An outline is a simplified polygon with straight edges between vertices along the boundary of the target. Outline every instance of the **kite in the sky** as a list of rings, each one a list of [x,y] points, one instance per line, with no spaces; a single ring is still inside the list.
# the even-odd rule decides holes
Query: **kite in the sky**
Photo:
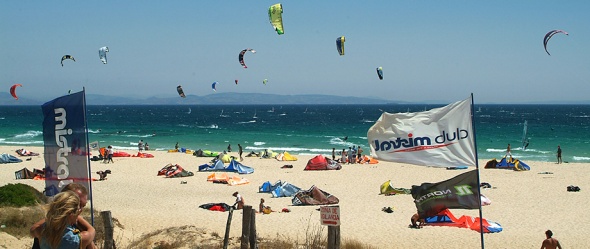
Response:
[[[244,54],[248,51],[253,52],[251,53],[256,53],[256,51],[252,49],[248,48],[243,50],[239,53],[239,61],[241,65],[245,68],[247,68],[246,64],[245,66],[244,58]]]
[[[263,83],[265,86],[268,80],[266,79],[265,80],[264,78]]]
[[[99,50],[99,57],[103,64],[107,64],[107,60],[106,53],[109,52],[109,48],[105,46],[106,47],[101,47]]]
[[[282,4],[278,3],[269,7],[268,13],[270,22],[277,34],[280,35],[284,34],[282,15],[283,11]]]
[[[13,84],[15,85],[11,86],[10,90],[10,94],[17,100],[18,100],[18,96],[16,94],[16,87],[22,87],[22,85],[20,84]]]
[[[212,86],[213,91],[216,91],[216,86],[218,83],[219,82],[214,82],[213,81]]]
[[[547,46],[548,42],[552,37],[554,35],[558,33],[562,33],[566,35],[568,35],[569,34],[565,31],[561,30],[553,30],[549,32],[545,35],[543,42],[545,50],[548,55],[550,55],[550,54],[547,49]]]
[[[337,38],[336,43],[337,49],[339,54],[342,56],[345,54],[344,49],[345,37],[343,36]]]
[[[238,82],[238,79],[235,79],[235,83],[237,86]]]
[[[63,68],[63,61],[67,59],[70,59],[74,61],[75,63],[75,60],[73,56],[69,55],[66,55],[62,56],[61,60],[61,64]]]
[[[377,70],[377,73],[380,80],[384,79],[383,78],[383,74],[382,67],[379,67],[375,70]]]
[[[184,93],[181,85],[177,86],[177,91],[180,97],[184,98],[186,97]]]

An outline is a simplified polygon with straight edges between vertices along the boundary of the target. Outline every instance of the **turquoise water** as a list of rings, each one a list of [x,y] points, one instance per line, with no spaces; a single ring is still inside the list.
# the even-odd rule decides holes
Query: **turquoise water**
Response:
[[[97,141],[103,146],[112,145],[117,149],[136,149],[139,140],[149,143],[150,149],[165,150],[172,149],[177,141],[182,148],[221,151],[231,144],[233,150],[237,150],[237,144],[241,143],[245,151],[269,149],[276,151],[288,151],[294,154],[314,155],[320,153],[328,155],[334,147],[339,151],[353,145],[359,145],[368,149],[367,131],[383,112],[418,112],[443,105],[308,105],[190,106],[178,106],[87,106],[87,116],[90,142]],[[508,143],[512,145],[513,156],[522,160],[545,161],[556,161],[557,144],[562,146],[564,162],[590,162],[590,105],[475,105],[476,140],[480,159],[502,158]],[[42,114],[40,106],[0,106],[0,145],[23,146],[43,146],[42,135]],[[530,142],[527,150],[522,151],[523,122],[528,121],[528,138]]]

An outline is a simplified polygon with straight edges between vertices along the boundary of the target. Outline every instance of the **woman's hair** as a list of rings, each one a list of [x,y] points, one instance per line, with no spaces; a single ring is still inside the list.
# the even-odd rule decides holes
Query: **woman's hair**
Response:
[[[46,214],[46,223],[42,235],[52,247],[55,248],[59,245],[63,236],[65,230],[68,225],[68,217],[71,215],[77,215],[78,213],[80,200],[77,194],[72,191],[66,191],[57,194],[49,205],[49,208]]]

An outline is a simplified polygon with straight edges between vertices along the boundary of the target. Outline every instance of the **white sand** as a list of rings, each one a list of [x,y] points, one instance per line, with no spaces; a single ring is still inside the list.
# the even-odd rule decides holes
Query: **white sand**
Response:
[[[115,235],[122,247],[143,234],[163,228],[190,225],[214,232],[223,237],[228,213],[210,211],[198,208],[200,204],[222,202],[232,205],[234,201],[233,192],[238,191],[244,196],[247,205],[258,206],[260,198],[265,198],[266,204],[277,210],[287,207],[293,212],[257,215],[257,231],[260,237],[273,238],[279,233],[301,241],[309,228],[319,228],[320,220],[318,206],[291,206],[291,198],[273,198],[267,193],[258,193],[258,187],[264,182],[282,180],[304,189],[315,185],[340,199],[341,217],[341,234],[343,238],[355,239],[379,248],[480,248],[480,233],[464,228],[442,227],[408,228],[410,217],[417,211],[411,195],[379,196],[380,185],[390,179],[396,187],[406,188],[426,182],[436,182],[448,179],[465,171],[426,167],[387,162],[381,162],[375,165],[344,165],[340,171],[302,171],[311,156],[297,156],[299,160],[294,162],[281,162],[274,159],[245,158],[242,163],[255,169],[255,173],[241,176],[250,180],[250,184],[235,186],[209,183],[205,180],[210,173],[198,172],[198,166],[208,162],[211,158],[193,156],[189,154],[150,151],[156,158],[115,158],[115,164],[91,163],[92,172],[109,169],[113,172],[106,181],[92,181],[94,208],[103,211],[109,209],[125,228],[116,230]],[[489,183],[495,188],[481,190],[493,203],[483,208],[484,218],[501,224],[504,230],[498,233],[484,235],[486,248],[539,248],[545,236],[543,231],[550,229],[565,248],[590,248],[590,241],[586,238],[590,227],[589,203],[590,165],[585,163],[572,163],[558,165],[554,163],[525,161],[531,167],[531,171],[521,172],[506,170],[482,169],[487,160],[481,160],[480,181]],[[38,180],[15,180],[14,172],[23,168],[43,168],[44,162],[42,155],[30,160],[12,164],[0,164],[0,185],[11,183],[23,183],[33,186],[41,191],[46,183]],[[157,171],[168,163],[177,164],[196,174],[192,177],[168,179],[157,175]],[[31,239],[11,239],[0,244],[0,248],[29,247]],[[241,211],[235,211],[230,237],[239,237],[241,232]],[[453,209],[455,216],[467,215],[478,216],[478,210]],[[16,147],[2,146],[0,152],[15,155]],[[568,185],[578,185],[582,192],[566,192]],[[385,206],[395,207],[395,212],[390,214],[380,211]],[[26,147],[31,151],[43,153],[43,147]],[[293,169],[280,169],[284,164],[293,164]],[[0,240],[4,241],[8,236],[0,231]],[[134,155],[138,151],[126,151]],[[547,171],[554,174],[538,174]]]

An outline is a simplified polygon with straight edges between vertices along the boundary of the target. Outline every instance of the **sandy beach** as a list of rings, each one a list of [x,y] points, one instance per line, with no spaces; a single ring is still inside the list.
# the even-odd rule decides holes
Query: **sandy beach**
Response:
[[[163,228],[190,225],[224,236],[227,212],[216,212],[198,208],[201,204],[223,202],[232,205],[234,201],[233,192],[238,191],[244,196],[247,205],[258,206],[260,198],[265,198],[266,204],[276,210],[288,207],[292,212],[284,213],[275,212],[268,215],[256,215],[257,232],[260,237],[273,238],[278,234],[301,240],[305,237],[306,229],[320,226],[319,206],[292,206],[290,197],[272,198],[269,193],[259,193],[258,188],[264,182],[282,180],[306,190],[313,185],[339,198],[341,213],[341,234],[343,239],[354,239],[379,248],[480,248],[480,236],[478,232],[463,228],[426,226],[422,229],[408,229],[410,218],[417,210],[410,195],[379,196],[380,185],[391,179],[395,187],[406,188],[426,182],[437,182],[448,179],[466,171],[419,166],[381,161],[375,165],[363,164],[343,165],[342,170],[322,171],[303,171],[311,156],[294,155],[299,159],[293,162],[283,162],[272,159],[262,159],[255,157],[244,157],[242,164],[255,168],[254,174],[238,175],[249,180],[249,184],[234,186],[210,183],[206,179],[210,172],[198,172],[198,166],[208,162],[213,158],[205,157],[196,157],[191,154],[149,151],[155,158],[120,157],[114,158],[114,164],[91,163],[92,176],[98,178],[96,171],[108,169],[112,171],[105,181],[92,181],[93,207],[101,211],[110,210],[113,215],[125,228],[116,228],[114,237],[119,239],[119,248],[125,248],[128,243],[144,234]],[[590,201],[588,188],[590,181],[590,165],[585,163],[564,163],[525,161],[532,169],[524,172],[482,168],[489,159],[479,160],[481,182],[488,182],[493,188],[481,190],[492,201],[491,205],[483,207],[483,218],[502,224],[503,232],[483,235],[486,248],[539,248],[543,239],[545,230],[551,229],[564,248],[590,248],[586,229],[590,228],[590,215],[586,214]],[[42,180],[16,180],[14,172],[23,168],[44,168],[43,147],[25,147],[40,154],[20,163],[0,164],[0,185],[19,183],[31,185],[42,192],[45,184]],[[167,163],[178,164],[195,175],[191,177],[179,178],[165,178],[156,174]],[[32,238],[14,239],[0,231],[0,248],[30,248]],[[241,232],[241,211],[235,211],[230,237],[239,237]],[[478,216],[478,210],[452,209],[454,216],[468,215]],[[0,152],[17,156],[16,147],[2,146]],[[576,185],[582,188],[581,192],[566,192],[568,185]],[[382,207],[394,207],[394,213],[382,212]],[[293,168],[281,169],[284,164],[292,164]],[[133,155],[138,151],[125,151]],[[229,154],[237,157],[236,151]],[[539,174],[547,171],[554,174]]]

